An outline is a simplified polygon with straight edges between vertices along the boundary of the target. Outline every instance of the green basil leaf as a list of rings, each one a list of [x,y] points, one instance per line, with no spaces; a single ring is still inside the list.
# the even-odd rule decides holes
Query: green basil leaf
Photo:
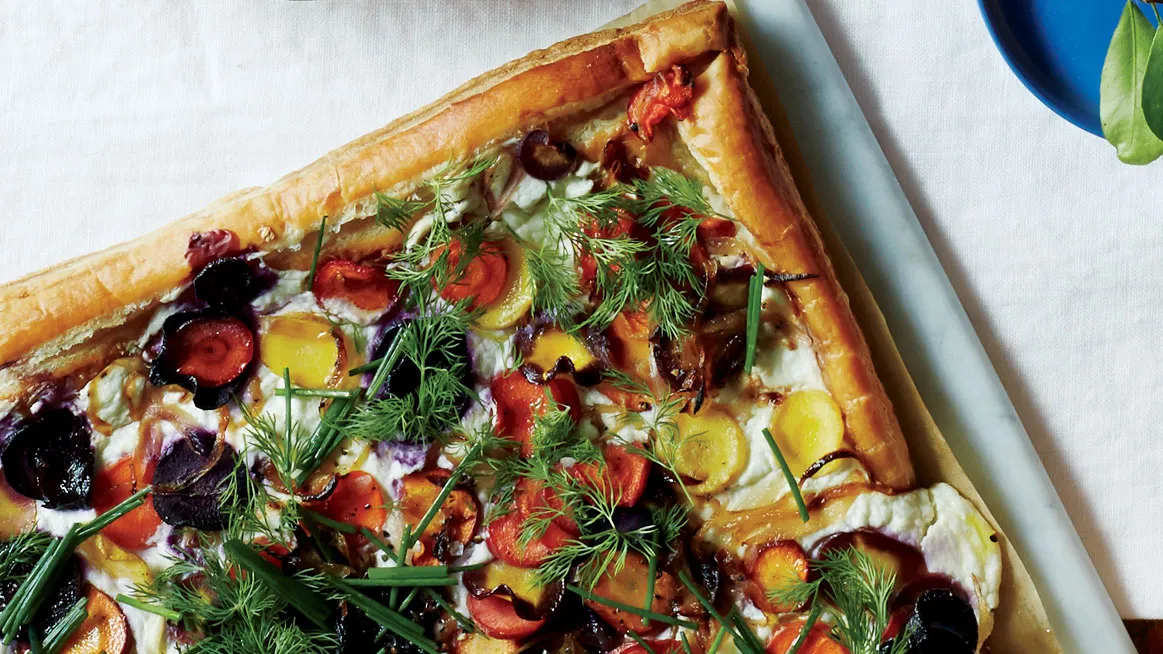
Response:
[[[1143,111],[1143,81],[1155,31],[1151,24],[1133,0],[1129,0],[1115,29],[1103,68],[1100,89],[1100,113],[1104,136],[1115,146],[1120,160],[1132,164],[1146,164],[1163,155],[1163,143],[1152,131],[1145,119]]]
[[[1145,122],[1157,138],[1163,139],[1163,28],[1155,32],[1147,62],[1143,79],[1142,104]]]

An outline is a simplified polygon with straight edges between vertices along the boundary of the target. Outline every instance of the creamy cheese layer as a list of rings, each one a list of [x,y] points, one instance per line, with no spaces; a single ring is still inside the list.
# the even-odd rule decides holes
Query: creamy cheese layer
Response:
[[[779,318],[762,323],[754,368],[706,398],[706,405],[724,408],[737,423],[745,439],[746,459],[737,475],[701,507],[702,516],[713,510],[737,511],[764,507],[785,498],[792,490],[763,434],[773,423],[780,400],[797,391],[828,392],[817,358],[782,286],[763,288],[763,312]],[[868,528],[879,530],[921,550],[931,571],[949,575],[972,592],[978,614],[996,607],[1001,572],[1000,550],[985,519],[950,487],[943,484],[895,496],[871,492],[858,496],[842,522],[800,539],[805,548],[831,534]],[[574,251],[547,235],[545,214],[550,196],[575,198],[593,191],[597,165],[584,162],[572,175],[547,183],[520,172],[503,208],[490,210],[482,195],[482,185],[469,180],[442,188],[445,220],[453,223],[469,215],[495,211],[492,235],[514,234],[526,242],[562,248],[572,266]],[[143,423],[134,419],[147,379],[125,366],[112,366],[80,391],[78,405],[105,426],[92,437],[100,468],[132,455],[142,438]],[[318,302],[306,285],[306,271],[279,271],[274,286],[251,303],[257,315],[264,317],[303,313],[328,316],[349,338],[375,342],[380,314],[363,311],[344,301]],[[467,431],[494,422],[497,410],[488,384],[494,377],[513,370],[519,359],[511,331],[473,330],[468,336],[477,402],[462,418]],[[403,478],[421,469],[425,460],[399,449],[417,446],[344,441],[335,458],[336,470],[369,472],[393,500],[398,500]],[[581,388],[584,405],[595,408],[596,420],[582,422],[582,434],[630,445],[649,447],[653,437],[649,427],[659,419],[657,406],[633,415],[596,388]],[[237,406],[205,412],[194,407],[191,394],[175,387],[153,395],[161,405],[191,424],[221,435],[252,465],[260,455],[251,445],[245,420]],[[287,429],[286,402],[275,393],[286,384],[281,374],[259,363],[249,388],[260,414],[281,432]],[[799,486],[806,496],[869,477],[857,459],[847,458],[830,463]],[[123,604],[139,653],[158,652],[164,639],[164,620]],[[94,518],[94,511],[53,511],[41,507],[37,513],[37,527],[61,536],[71,525]],[[294,397],[291,401],[291,419],[301,433],[310,433],[320,425],[323,403],[318,398]],[[170,564],[174,553],[167,543],[173,529],[164,524],[146,549],[136,553],[154,573]],[[111,595],[131,592],[131,586],[98,563],[86,566],[85,579]],[[477,564],[493,560],[482,528],[456,564]],[[139,344],[147,344],[177,308],[168,305],[158,308]],[[385,528],[390,543],[398,546],[405,526],[400,512],[392,510]],[[440,216],[430,214],[420,217],[404,240],[413,246]],[[162,447],[183,434],[178,425],[162,422],[154,425],[164,436]],[[747,261],[739,255],[722,255],[715,258],[722,268],[742,267]],[[466,590],[460,584],[452,590],[456,608],[466,614]],[[492,196],[500,195],[510,172],[490,177]],[[762,623],[763,613],[746,601],[739,606],[746,617]],[[450,469],[463,453],[448,448],[438,465]],[[731,215],[717,194],[706,188],[707,198],[720,213]],[[476,487],[483,515],[489,512],[487,485]],[[508,172],[518,167],[503,153],[495,170]],[[738,240],[754,246],[754,237],[740,224]],[[396,565],[385,556],[377,555],[377,566]],[[760,626],[760,634],[766,639],[771,627]]]

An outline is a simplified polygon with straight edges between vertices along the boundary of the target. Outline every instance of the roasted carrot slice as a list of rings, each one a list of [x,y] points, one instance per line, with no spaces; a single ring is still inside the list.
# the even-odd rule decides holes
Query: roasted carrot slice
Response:
[[[365,527],[374,532],[381,529],[386,519],[385,498],[382,488],[371,474],[361,471],[354,471],[339,478],[337,488],[324,500],[310,503],[309,508],[325,517],[357,527]]]
[[[547,559],[550,554],[566,544],[572,537],[554,523],[550,523],[544,534],[538,539],[533,540],[526,544],[522,544],[520,539],[526,517],[518,512],[512,512],[496,519],[489,523],[486,542],[491,552],[503,562],[520,567],[537,567]]]
[[[90,586],[87,593],[86,618],[60,650],[60,654],[124,654],[131,649],[133,641],[127,619],[117,603],[102,591]]]
[[[633,506],[641,497],[646,487],[650,472],[651,462],[644,457],[631,452],[621,445],[609,444],[604,449],[604,456],[606,467],[604,474],[600,473],[597,466],[587,463],[578,464],[571,469],[578,478],[597,489],[603,490],[605,495],[621,506]]]
[[[382,268],[362,265],[347,260],[337,259],[325,262],[317,271],[312,290],[318,299],[323,300],[335,298],[347,301],[364,311],[383,311],[391,307],[397,299],[400,285],[398,281],[389,279]]]
[[[138,472],[139,465],[134,456],[128,456],[101,470],[94,479],[94,484],[92,505],[98,514],[104,513],[126,499],[150,480],[145,478],[147,474],[152,478],[152,470]],[[142,550],[161,525],[161,519],[153,507],[153,498],[150,494],[143,505],[131,511],[108,526],[101,532],[120,547],[132,550]]]
[[[176,372],[193,378],[206,387],[221,386],[234,380],[245,370],[252,360],[255,350],[254,334],[242,321],[233,317],[219,318],[204,318],[191,321],[182,326],[170,337],[171,341],[167,347],[176,359]]]
[[[474,534],[478,520],[478,510],[475,498],[467,491],[455,488],[443,502],[419,539],[422,552],[413,555],[412,565],[434,565],[449,557],[436,550],[438,542],[467,544]],[[416,473],[402,478],[402,488],[399,506],[407,523],[413,527],[418,525],[438,496],[447,478],[447,473]]]
[[[488,306],[497,300],[505,286],[508,278],[508,262],[500,248],[496,244],[487,242],[481,244],[480,249],[476,256],[465,265],[459,275],[455,274],[460,266],[460,260],[464,253],[464,245],[459,241],[454,241],[446,248],[440,247],[433,253],[434,258],[441,256],[447,248],[448,254],[448,268],[454,278],[443,288],[438,287],[438,280],[433,279],[433,286],[444,298],[452,303],[471,298],[470,307],[474,309]]]
[[[807,580],[809,571],[808,561],[801,546],[796,541],[784,540],[767,546],[762,549],[750,569],[750,575],[759,589],[752,598],[758,604],[775,613],[791,612],[800,609],[800,605],[784,605],[770,598],[769,593],[787,588],[793,584]]]
[[[515,501],[519,513],[527,517],[541,515],[549,511],[562,511],[563,513],[554,517],[554,524],[572,535],[578,535],[580,531],[576,521],[568,515],[569,511],[563,509],[563,504],[553,489],[547,487],[541,482],[529,479],[522,479],[516,484],[515,495]]]
[[[481,632],[494,639],[517,640],[530,636],[546,623],[546,619],[528,620],[519,616],[509,598],[498,595],[492,595],[482,598],[477,598],[469,594],[467,602],[467,606],[474,621]]]
[[[849,650],[829,636],[830,628],[826,624],[818,622],[813,626],[799,649],[797,654],[849,654]],[[786,654],[797,639],[805,624],[804,620],[797,620],[786,624],[777,632],[769,643],[766,649],[767,654]]]
[[[544,386],[531,383],[520,372],[515,371],[496,376],[489,385],[497,407],[497,418],[496,431],[500,434],[513,438],[522,443],[522,453],[527,456],[532,454],[531,438],[536,418],[546,414],[554,404],[558,409],[567,408],[575,422],[581,419],[581,403],[575,384],[567,378],[556,377]]]
[[[591,592],[595,595],[636,607],[644,607],[650,571],[647,560],[640,554],[632,552],[626,557],[625,563],[619,570],[612,566],[598,581]],[[653,620],[648,628],[641,617],[591,600],[584,600],[587,605],[609,623],[622,631],[633,631],[640,634],[654,633],[665,626]],[[668,572],[657,572],[651,611],[668,616],[673,613],[672,607],[679,594],[678,584]]]

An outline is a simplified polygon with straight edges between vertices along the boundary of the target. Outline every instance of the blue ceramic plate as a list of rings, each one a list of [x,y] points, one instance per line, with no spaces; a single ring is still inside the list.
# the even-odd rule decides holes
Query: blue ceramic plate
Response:
[[[1126,0],[979,0],[984,18],[999,49],[1014,72],[1027,88],[1045,104],[1068,121],[1096,135],[1102,135],[1099,112],[1099,88],[1102,66],[1110,40]]]

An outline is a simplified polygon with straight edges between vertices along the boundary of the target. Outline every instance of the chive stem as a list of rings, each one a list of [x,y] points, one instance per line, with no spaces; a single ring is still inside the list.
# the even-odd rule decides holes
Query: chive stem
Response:
[[[762,303],[762,294],[765,268],[763,264],[759,263],[748,284],[748,292],[745,359],[743,369],[745,374],[749,374],[754,365]]]
[[[32,626],[28,631],[30,650],[31,654],[45,654],[40,631],[37,627]]]
[[[463,631],[470,633],[475,632],[475,626],[473,622],[454,608],[440,592],[432,589],[425,589],[426,593],[447,613],[453,617]]]
[[[74,632],[78,629],[88,616],[87,609],[88,598],[81,597],[68,611],[46,634],[43,643],[43,654],[55,654],[63,647]]]
[[[787,481],[801,519],[805,524],[809,521],[810,517],[797,480],[792,473],[788,464],[785,458],[768,428],[764,428],[763,433],[764,437],[773,453]]]
[[[406,566],[407,558],[407,554],[410,548],[411,525],[405,524],[401,538],[401,547],[397,554],[396,559],[397,567],[402,567]],[[398,588],[392,588],[389,595],[389,606],[393,609],[398,608]]]
[[[387,587],[391,588],[408,587],[434,587],[453,586],[457,584],[457,580],[451,577],[434,577],[430,578],[407,579],[403,578],[382,578],[348,579],[346,583],[356,587]]]
[[[182,614],[178,612],[122,594],[117,594],[114,599],[118,602],[145,612],[160,616],[171,622],[176,622],[181,619]]]
[[[355,398],[358,392],[354,390],[330,389],[320,389],[295,387],[290,390],[290,394],[295,397],[308,397],[342,399],[351,399]],[[288,394],[288,388],[277,388],[274,395],[285,398]]]
[[[129,512],[144,504],[145,496],[152,490],[149,485],[139,490],[111,509],[85,524],[74,524],[64,537],[53,541],[0,613],[0,644],[7,645],[14,640],[20,628],[29,623],[47,596],[47,592],[63,567],[64,560],[83,542]]]
[[[471,464],[475,464],[475,460],[483,449],[483,442],[476,444],[450,474],[443,487],[413,531],[413,535],[418,534],[422,535],[453,490],[455,485]],[[411,539],[407,538],[403,542],[406,550],[412,544]]]
[[[687,637],[685,631],[679,631],[681,645],[685,654],[692,654],[692,650]],[[709,654],[714,654],[715,649],[709,650]]]
[[[363,535],[376,547],[386,554],[394,559],[396,553],[390,544],[389,544],[380,537],[366,527],[361,527],[359,532]]]
[[[708,650],[708,654],[716,654],[718,651],[723,639],[727,632],[726,627],[721,625],[712,642],[711,646]]]
[[[658,560],[657,551],[656,551],[649,557],[648,564],[648,569],[647,584],[645,596],[645,604],[644,609],[648,611],[652,610],[655,589]],[[651,534],[651,541],[657,550],[657,534]],[[643,617],[643,626],[650,626],[650,619]]]
[[[630,629],[627,633],[635,642],[645,650],[647,654],[656,654],[656,653],[649,643],[636,633]]]
[[[566,589],[585,599],[643,617],[648,617],[652,620],[665,624],[696,629],[697,625],[691,621],[644,610],[644,609],[596,595],[575,585],[567,584]]]
[[[222,545],[231,560],[252,574],[316,625],[321,628],[328,628],[327,621],[330,615],[330,608],[306,586],[299,581],[284,575],[280,570],[260,556],[254,549],[237,539],[230,539]]]
[[[431,654],[438,654],[438,644],[425,636],[423,630],[404,616],[383,605],[359,591],[344,580],[332,577],[328,580],[334,587],[344,593],[345,598],[379,624],[411,642],[422,650]]]
[[[307,280],[307,291],[313,291],[313,289],[320,255],[326,233],[327,218],[325,215],[321,220],[317,239],[313,253],[308,275]]]
[[[737,647],[744,654],[763,654],[763,648],[754,649],[751,642],[741,633],[734,629],[730,620],[717,611],[714,606],[698,588],[690,578],[685,571],[680,571],[678,575],[679,579],[691,592],[694,597],[723,628],[731,631]],[[745,630],[750,632],[750,628]]]
[[[728,618],[735,625],[737,633],[741,636],[754,652],[761,654],[765,651],[764,645],[758,638],[748,624],[737,607],[733,607],[728,614]]]
[[[811,609],[805,622],[796,639],[785,654],[797,654],[806,641],[809,634],[812,628],[820,616],[821,610],[821,605],[817,602],[813,601]]]
[[[344,534],[354,534],[358,531],[356,527],[352,525],[334,520],[309,509],[303,509],[303,516],[311,521]]]

